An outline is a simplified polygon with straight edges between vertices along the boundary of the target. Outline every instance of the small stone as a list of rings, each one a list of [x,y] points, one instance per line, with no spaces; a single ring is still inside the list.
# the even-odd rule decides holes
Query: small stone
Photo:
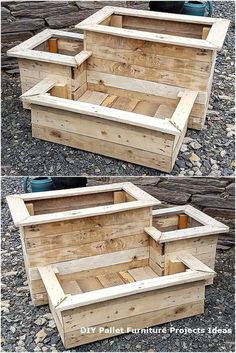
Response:
[[[200,159],[193,151],[192,154],[189,159],[190,159],[191,162],[196,163],[194,162],[199,162],[200,160]]]
[[[51,328],[55,328],[56,326],[54,321],[52,320],[50,320],[48,324],[49,327]]]
[[[222,150],[220,153],[220,154],[222,158],[228,153],[224,150]]]
[[[36,338],[35,342],[38,343],[43,341],[47,335],[47,333],[43,330],[45,329],[41,329],[36,335],[37,338]]]
[[[51,340],[51,344],[56,344],[61,340],[59,336],[52,336],[50,342]]]
[[[142,345],[138,344],[136,346],[137,349],[140,349],[142,347],[140,346]]]
[[[217,164],[215,164],[212,166],[212,170],[218,170],[219,168]]]
[[[219,99],[222,100],[232,100],[234,99],[230,96],[226,95],[219,95]]]
[[[202,147],[198,141],[194,141],[190,143],[190,145],[193,149],[197,150],[201,148]]]
[[[38,318],[35,322],[36,325],[41,326],[46,322],[46,318],[40,318],[42,317]]]
[[[193,141],[193,139],[189,137],[185,137],[183,141],[184,144],[187,144]]]
[[[16,328],[13,326],[11,326],[10,329],[13,334],[16,332]]]
[[[186,144],[182,144],[181,148],[180,149],[181,152],[186,152],[188,150],[188,146]]]
[[[52,314],[51,313],[47,313],[41,316],[47,320],[52,320],[53,318]]]

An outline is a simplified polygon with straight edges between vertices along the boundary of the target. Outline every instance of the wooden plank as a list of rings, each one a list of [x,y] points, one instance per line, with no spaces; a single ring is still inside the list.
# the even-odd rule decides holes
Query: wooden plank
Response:
[[[194,256],[190,254],[180,254],[182,255],[178,256],[179,260],[181,261],[188,267],[192,270],[194,269],[195,270],[200,271],[207,272],[215,274],[215,272],[210,268],[200,261]]]
[[[128,97],[118,97],[118,99],[116,99],[112,106],[112,108],[132,112],[135,107],[139,101],[138,99],[132,99]]]
[[[31,119],[33,125],[54,129],[58,128],[63,131],[90,137],[108,142],[140,149],[143,150],[145,145],[147,151],[157,153],[166,156],[171,156],[174,146],[174,138],[172,135],[166,134],[148,129],[111,121],[104,121],[103,119],[85,115],[79,115],[74,113],[47,108],[31,106]],[[103,99],[103,96],[98,96],[98,99]]]
[[[84,50],[82,51],[75,56],[74,58],[77,65],[78,66],[79,66],[87,60],[92,54],[92,53],[93,52]]]
[[[112,15],[111,18],[110,22],[110,26],[122,28],[122,18],[123,18],[122,16]]]
[[[194,103],[199,92],[195,91],[191,91],[185,90],[170,120],[180,131],[184,131],[184,129],[187,124]]]
[[[119,203],[126,202],[126,193],[123,191],[116,191],[118,192],[114,192],[114,204]]]
[[[207,37],[207,41],[215,46],[215,49],[219,50],[222,49],[222,48],[226,35],[230,22],[229,20],[223,19],[218,19],[212,26],[212,27]]]
[[[180,260],[181,261],[175,260],[170,260],[168,263],[168,267],[169,268],[165,269],[165,274],[171,275],[172,274],[184,272],[186,268],[182,261]]]
[[[57,307],[57,305],[61,303],[66,297],[66,296],[51,266],[47,266],[45,267],[38,267],[38,270],[40,274],[45,287],[52,303],[53,307]]]
[[[57,40],[56,38],[52,38],[48,39],[48,51],[52,53],[58,53],[58,49]]]
[[[171,275],[163,277],[154,278],[127,284],[114,287],[106,288],[88,293],[81,294],[66,298],[63,303],[56,308],[61,311],[66,310],[72,309],[78,307],[95,303],[101,302],[119,297],[124,297],[135,294],[142,293],[152,290],[159,289],[181,284],[186,283],[204,280],[209,278],[209,275],[206,273],[194,271]]]
[[[84,292],[88,292],[99,289],[103,288],[103,286],[99,280],[95,277],[91,277],[87,278],[81,279],[77,281],[83,293]]]
[[[69,294],[73,295],[74,294],[78,294],[83,292],[79,285],[76,281],[64,280],[60,280],[60,283],[62,287],[65,294]]]
[[[142,267],[134,269],[129,270],[128,273],[136,280],[134,281],[139,281],[144,280],[149,278],[153,278],[157,277],[157,274],[148,266],[144,267]]]
[[[51,94],[52,96],[56,96],[58,97],[67,99],[68,97],[67,85],[65,84],[58,84],[54,86],[51,90]]]
[[[109,274],[101,275],[97,277],[98,279],[101,283],[103,287],[108,288],[106,287],[111,287],[120,285],[124,284],[124,283],[121,276],[117,273],[111,273]]]
[[[144,191],[144,190],[139,187],[135,185],[130,182],[124,184],[123,188],[127,193],[135,198],[135,199],[140,200],[146,200],[153,201],[157,202],[156,205],[161,203],[162,202],[158,200],[148,193]]]
[[[118,97],[119,96],[113,95],[108,95],[105,99],[101,104],[103,106],[108,107],[112,107],[112,106]]]
[[[147,247],[149,243],[147,237],[142,234],[138,234],[132,236],[122,237],[115,239],[96,242],[80,245],[81,246],[75,245],[65,246],[63,247],[55,245],[52,249],[44,246],[33,248],[27,250],[28,258],[30,267],[34,267],[46,265],[56,263],[60,261],[67,261],[94,256],[102,254],[115,252],[125,250]]]
[[[196,75],[179,72],[176,72],[158,69],[151,67],[147,67],[139,65],[122,63],[115,61],[104,59],[96,58],[92,56],[88,62],[87,69],[92,72],[97,72],[101,74],[105,73],[120,76],[128,77],[134,79],[139,79],[163,84],[168,85],[176,86],[199,91],[206,91],[208,82],[209,73],[203,77],[200,75]]]
[[[159,242],[160,239],[162,234],[159,230],[152,226],[144,228],[144,230],[154,241]]]
[[[190,303],[183,305],[178,305],[165,309],[158,310],[148,313],[142,314],[135,316],[113,321],[106,324],[108,331],[99,332],[100,328],[104,327],[104,324],[96,326],[95,333],[90,335],[82,334],[80,329],[73,332],[65,333],[65,347],[69,348],[80,345],[95,341],[101,340],[112,336],[121,334],[118,328],[125,327],[130,327],[134,329],[139,329],[153,326],[167,322],[176,320],[195,315],[202,314],[204,311],[204,299],[196,302]],[[115,327],[115,334],[114,329],[110,329]]]
[[[158,108],[153,116],[158,117],[156,118],[166,119],[170,119],[172,116],[175,110],[175,108],[173,108],[173,107],[161,104]]]
[[[155,113],[157,109],[158,105],[158,104],[148,101],[141,100],[143,101],[139,101],[133,110],[134,113],[141,114],[149,116],[154,116]]]
[[[128,271],[120,271],[119,274],[121,276],[124,283],[130,283],[135,282],[135,280]]]
[[[160,310],[166,308],[174,307],[178,305],[190,303],[204,299],[204,282],[198,282],[194,284],[183,285],[175,287],[175,292],[172,287],[170,288],[159,290],[149,293],[145,293],[131,296],[128,298],[118,298],[110,302],[90,305],[86,308],[72,310],[62,313],[65,332],[70,332],[80,328],[81,327],[86,327],[95,326],[99,324],[106,324],[115,320],[130,318],[132,321],[132,317],[145,313],[150,313],[159,309]]]
[[[23,220],[24,220],[30,217],[30,215],[23,200],[22,199],[19,195],[8,195],[10,196],[6,196],[6,198],[11,215],[15,226],[19,226]]]
[[[178,216],[178,229],[184,229],[188,228],[188,216],[184,214],[182,214]]]
[[[108,96],[108,95],[104,93],[98,92],[88,90],[77,100],[80,102],[84,102],[89,103],[96,104],[100,105]]]
[[[143,79],[125,76],[119,76],[115,74],[100,72],[88,70],[87,73],[87,79],[88,83],[98,84],[102,84],[109,87],[113,87],[125,89],[130,91],[131,90],[146,94],[147,95],[153,95],[162,97],[166,98],[175,99],[177,98],[180,91],[180,87],[166,84],[162,83],[154,82]],[[206,94],[200,91],[196,100],[196,103],[205,104],[206,100]]]
[[[63,131],[65,130],[54,129],[46,127],[42,127],[34,124],[32,127],[33,136],[44,140],[62,144],[68,146],[95,153],[137,164],[151,168],[158,169],[170,173],[172,169],[172,158],[168,156],[139,149],[132,147],[114,143],[110,142],[104,142],[103,140],[92,138],[82,135],[73,133]]]
[[[25,204],[27,209],[29,213],[29,215],[34,215],[34,207],[33,203],[27,203]]]

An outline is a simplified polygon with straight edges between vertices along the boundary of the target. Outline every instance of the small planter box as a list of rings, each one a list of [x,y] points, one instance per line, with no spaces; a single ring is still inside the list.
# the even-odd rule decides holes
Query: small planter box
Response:
[[[126,77],[131,88],[131,78],[159,84],[159,88],[156,92],[156,103],[159,98],[162,102],[162,93],[168,88],[168,95],[165,94],[165,103],[168,107],[175,106],[176,100],[172,93],[175,88],[195,90],[199,92],[189,120],[188,127],[192,128],[201,129],[204,124],[210,93],[214,70],[216,55],[216,51],[222,48],[225,36],[229,25],[229,21],[221,18],[211,18],[163,13],[108,6],[104,8],[80,23],[76,27],[83,30],[85,34],[85,46],[87,51],[92,51],[93,55],[89,60],[88,73],[88,81],[91,87],[108,92],[115,92],[126,89],[122,83],[122,78]],[[118,74],[121,80],[117,79]]]
[[[70,98],[75,93],[79,85],[77,78],[77,62],[80,62],[83,49],[83,40],[84,36],[81,34],[48,29],[47,29],[13,48],[8,51],[8,55],[18,58],[20,72],[22,93],[26,92],[36,84],[46,77],[53,77],[59,83],[67,83],[67,91]]]
[[[175,96],[179,97],[169,118],[168,106],[155,103],[151,98],[153,92],[159,90],[154,82],[146,86],[138,80],[131,78],[132,83],[129,87],[129,91],[121,92],[101,92],[94,87],[92,91],[87,81],[83,81],[87,60],[81,64],[81,86],[77,91],[73,101],[67,94],[67,84],[58,85],[54,79],[49,78],[44,80],[22,95],[23,103],[31,109],[32,129],[32,135],[37,138],[73,147],[138,164],[167,172],[171,172],[187,129],[188,119],[197,95],[197,91],[175,89]],[[114,82],[120,80],[119,76],[114,76]],[[128,84],[125,77],[122,84]]]
[[[98,260],[108,256],[108,266],[111,261],[117,261],[117,269],[120,263],[127,262],[127,270],[130,266],[134,268],[141,266],[145,263],[148,255],[148,236],[144,231],[144,227],[150,227],[152,220],[152,206],[160,203],[159,201],[144,192],[130,183],[120,183],[108,185],[65,190],[8,196],[7,199],[14,222],[20,229],[25,264],[32,300],[34,305],[48,304],[48,297],[37,267],[60,263],[65,264],[69,261],[76,261],[91,256]]]
[[[163,274],[167,275],[170,273],[169,262],[171,260],[176,260],[180,252],[186,252],[195,256],[205,264],[212,269],[214,269],[218,234],[228,232],[229,228],[220,222],[219,222],[193,207],[189,205],[166,208],[167,209],[153,210],[153,226],[149,231],[150,235],[153,231],[156,241],[152,240],[151,245],[151,257],[156,266],[156,270],[160,275]]]

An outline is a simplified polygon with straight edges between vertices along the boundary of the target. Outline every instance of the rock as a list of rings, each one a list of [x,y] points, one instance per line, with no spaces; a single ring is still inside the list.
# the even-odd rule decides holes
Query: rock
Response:
[[[42,29],[45,25],[45,23],[43,19],[31,19],[33,20],[27,19],[22,19],[24,20],[13,21],[15,22],[2,21],[2,28],[1,26],[2,33],[10,33],[28,31]]]
[[[46,322],[46,318],[42,317],[38,318],[35,322],[36,325],[41,326]]]
[[[188,146],[186,144],[182,144],[181,148],[180,149],[181,152],[186,152],[188,150]]]
[[[230,101],[234,99],[233,97],[226,95],[219,95],[219,99],[222,100],[229,100]]]
[[[39,4],[38,8],[32,7],[31,5],[26,8],[19,10],[12,11],[12,15],[15,17],[36,18],[42,18],[47,17],[50,12],[50,16],[55,16],[63,14],[74,13],[79,10],[78,9],[76,5],[70,4],[67,3],[63,5],[64,4],[58,4],[54,1],[54,7],[50,8],[50,11],[48,7],[49,6],[40,6]]]
[[[83,11],[82,13],[78,12],[79,13],[74,12],[72,13],[59,15],[47,17],[45,19],[47,23],[50,28],[55,28],[55,29],[59,28],[68,27],[72,26],[80,22],[84,19],[92,14],[94,12]]]
[[[200,159],[193,151],[189,159],[193,164],[200,161]]]
[[[191,147],[196,150],[200,149],[202,147],[200,143],[197,141],[192,141],[190,144]]]
[[[43,341],[47,335],[47,334],[44,329],[42,329],[36,334],[36,338],[35,342],[38,343]]]
[[[50,320],[48,324],[49,327],[51,328],[55,328],[56,326],[54,320]]]
[[[1,37],[2,43],[20,42],[22,42],[28,39],[33,35],[32,32],[26,31],[25,32],[21,32],[11,33],[2,34]],[[15,46],[16,43],[13,43],[12,47]]]
[[[185,161],[181,159],[176,161],[176,165],[180,168],[185,168],[186,166]]]
[[[229,197],[225,197],[218,195],[204,194],[206,195],[193,195],[191,201],[194,205],[196,205],[204,207],[212,207],[222,209],[220,208],[227,209],[234,209],[235,203],[234,197],[230,196]]]
[[[10,330],[13,334],[16,332],[16,328],[13,326],[12,327],[11,325]]]
[[[10,10],[9,10],[6,8],[2,6],[1,9],[1,20],[6,20],[10,15]]]
[[[183,141],[184,144],[188,144],[193,141],[193,139],[189,137],[185,137]]]

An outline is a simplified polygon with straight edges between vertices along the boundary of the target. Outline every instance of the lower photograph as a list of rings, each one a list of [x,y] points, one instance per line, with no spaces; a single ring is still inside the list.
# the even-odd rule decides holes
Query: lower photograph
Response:
[[[35,177],[2,177],[2,299],[1,303],[2,321],[1,343],[4,352],[60,352],[64,351],[105,352],[116,351],[145,352],[229,352],[234,350],[234,248],[235,218],[235,179],[230,177],[215,178],[199,177]]]

